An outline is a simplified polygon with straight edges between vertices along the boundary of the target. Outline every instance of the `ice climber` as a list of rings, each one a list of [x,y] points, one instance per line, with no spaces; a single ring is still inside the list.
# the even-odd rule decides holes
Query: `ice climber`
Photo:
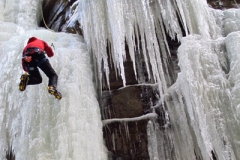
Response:
[[[22,57],[22,64],[23,70],[27,72],[23,74],[20,79],[19,89],[20,91],[24,91],[25,90],[27,85],[33,85],[42,83],[42,77],[40,73],[38,68],[40,68],[46,75],[49,79],[47,88],[49,93],[53,95],[58,99],[62,99],[61,93],[57,91],[56,87],[57,87],[58,76],[52,67],[45,55],[46,53],[48,57],[53,57],[54,53],[51,47],[44,41],[35,37],[30,37],[27,43],[27,44],[23,50]]]

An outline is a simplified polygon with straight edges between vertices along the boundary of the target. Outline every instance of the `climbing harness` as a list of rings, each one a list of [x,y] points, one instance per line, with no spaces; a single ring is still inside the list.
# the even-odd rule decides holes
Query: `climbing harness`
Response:
[[[41,51],[44,55],[44,51],[42,49],[35,47],[31,48],[28,48],[24,54],[25,55],[27,55],[35,53],[41,53]]]

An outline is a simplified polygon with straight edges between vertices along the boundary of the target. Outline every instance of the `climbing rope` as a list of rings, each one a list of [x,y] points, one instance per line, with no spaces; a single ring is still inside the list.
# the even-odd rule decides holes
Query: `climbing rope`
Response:
[[[53,39],[55,35],[55,33],[54,35],[55,31],[49,28],[46,23],[43,13],[43,9],[42,5],[41,0],[39,0],[41,13],[42,20],[46,28],[52,32],[53,33],[51,38],[50,41],[51,45],[55,51],[55,48],[53,43]]]

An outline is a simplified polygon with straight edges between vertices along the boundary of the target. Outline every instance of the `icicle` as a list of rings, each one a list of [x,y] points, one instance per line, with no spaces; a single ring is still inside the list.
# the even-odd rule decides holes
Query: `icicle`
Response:
[[[136,80],[137,78],[136,67],[135,58],[135,54],[138,54],[136,53],[135,53],[137,49],[136,47],[135,40],[139,40],[138,37],[136,39],[135,35],[135,26],[137,25],[136,22],[136,18],[134,10],[134,7],[132,2],[128,0],[124,0],[123,5],[124,3],[124,11],[125,15],[124,20],[125,28],[126,35],[125,33],[126,42],[128,46],[130,57],[133,63],[133,67],[135,75]],[[137,30],[136,33],[138,32]]]
[[[130,136],[128,127],[128,123],[123,121],[122,123],[125,129],[125,134],[127,139],[130,141]]]
[[[124,69],[123,64],[126,59],[125,46],[125,35],[124,16],[124,10],[122,0],[116,0],[114,1],[110,0],[106,0],[107,6],[108,17],[109,25],[109,33],[111,34],[111,38],[110,40],[112,43],[113,51],[114,55],[113,59],[114,65],[119,71],[120,72],[115,72],[122,76],[123,82],[124,87],[126,83],[125,77],[125,73]]]
[[[178,6],[178,10],[182,21],[184,24],[184,28],[187,33],[188,29],[190,34],[200,34],[204,36],[210,38],[210,37],[216,39],[217,37],[218,39],[221,34],[221,30],[217,24],[216,25],[216,20],[215,18],[209,9],[208,5],[206,1],[207,0],[198,0],[194,1],[188,0],[176,0],[176,5]]]
[[[110,134],[112,135],[112,140],[113,146],[113,150],[116,150],[115,137],[115,133]]]
[[[163,72],[163,66],[167,64],[167,58],[170,54],[165,35],[164,26],[166,27],[167,33],[173,39],[182,37],[180,26],[177,22],[177,16],[174,12],[176,6],[170,2],[163,3],[159,0],[155,3],[160,4],[154,6],[153,2],[149,2],[145,0],[137,1],[130,0],[119,1],[103,0],[99,1],[93,0],[88,2],[84,0],[78,0],[78,7],[75,11],[68,25],[72,25],[74,21],[78,20],[81,24],[84,31],[84,36],[88,45],[91,49],[97,60],[96,61],[98,65],[98,73],[102,78],[102,68],[104,69],[108,84],[109,86],[109,81],[108,77],[109,71],[109,59],[107,57],[105,49],[101,49],[97,46],[106,47],[106,40],[110,41],[112,55],[111,55],[114,68],[117,74],[121,75],[124,86],[126,82],[123,64],[126,59],[125,46],[125,41],[127,44],[129,49],[129,53],[134,65],[133,67],[136,77],[136,66],[135,57],[136,51],[140,49],[140,45],[146,66],[149,79],[152,76],[154,81],[161,83],[160,90],[166,90],[166,82]],[[160,22],[161,34],[157,33],[155,30],[158,21]],[[162,54],[165,59],[161,60],[161,54]],[[137,40],[138,44],[135,44],[135,40]],[[158,44],[158,39],[160,42],[160,47]],[[162,52],[158,52],[160,48]],[[166,21],[170,19],[170,22]],[[140,37],[141,43],[139,40]]]
[[[149,146],[148,144],[148,149],[149,155],[151,160],[159,160],[159,156],[160,157],[158,153],[158,145],[157,134],[154,128],[154,125],[152,121],[149,121],[147,126],[148,140]]]

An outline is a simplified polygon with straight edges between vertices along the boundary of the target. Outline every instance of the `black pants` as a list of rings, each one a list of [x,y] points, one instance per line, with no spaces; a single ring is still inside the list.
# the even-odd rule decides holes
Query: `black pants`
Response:
[[[57,85],[58,77],[56,73],[49,62],[49,60],[47,59],[37,59],[41,62],[40,64],[33,60],[33,61],[29,63],[25,62],[26,68],[28,69],[29,77],[28,85],[33,85],[42,83],[42,77],[39,71],[38,67],[44,72],[49,79],[48,86],[52,86],[57,87]]]

